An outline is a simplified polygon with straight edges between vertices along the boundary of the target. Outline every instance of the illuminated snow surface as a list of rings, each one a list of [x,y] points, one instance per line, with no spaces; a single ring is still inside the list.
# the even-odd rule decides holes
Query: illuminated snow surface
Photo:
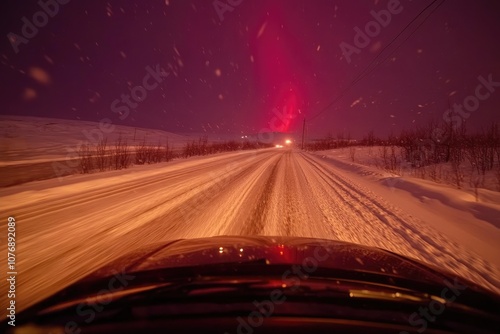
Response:
[[[448,186],[406,177],[396,177],[367,166],[351,163],[345,158],[347,151],[320,152],[313,154],[285,148],[272,148],[258,151],[243,151],[179,160],[155,165],[135,166],[126,170],[72,176],[28,183],[0,189],[0,211],[17,219],[17,250],[18,286],[17,305],[23,309],[75,281],[103,264],[139,247],[158,241],[224,235],[281,235],[326,238],[379,247],[432,264],[468,279],[496,292],[500,292],[500,259],[497,255],[500,236],[500,201],[496,192],[477,202],[472,194]],[[6,267],[6,258],[2,257],[0,266]],[[2,235],[6,235],[6,226],[2,224]],[[2,304],[7,295],[1,295]]]

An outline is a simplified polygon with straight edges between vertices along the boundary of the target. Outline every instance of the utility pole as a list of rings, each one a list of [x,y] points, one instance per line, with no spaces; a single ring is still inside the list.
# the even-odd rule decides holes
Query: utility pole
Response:
[[[306,121],[304,117],[303,125],[302,140],[301,149],[304,150],[304,141],[305,129],[305,125]]]

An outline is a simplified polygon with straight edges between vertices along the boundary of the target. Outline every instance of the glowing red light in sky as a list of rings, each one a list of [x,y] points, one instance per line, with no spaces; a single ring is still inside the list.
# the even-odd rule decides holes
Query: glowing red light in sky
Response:
[[[299,108],[301,101],[300,91],[297,82],[301,79],[297,77],[298,68],[294,59],[297,55],[297,49],[299,49],[299,43],[296,37],[285,31],[279,26],[274,23],[274,18],[278,18],[277,22],[280,22],[281,14],[277,8],[272,22],[269,19],[261,24],[252,46],[252,53],[256,55],[256,67],[259,89],[263,90],[263,93],[269,97],[267,110],[264,110],[264,126],[268,126],[269,118],[269,111],[274,110],[273,115],[277,112],[281,115],[287,115],[281,119],[282,123],[278,126],[274,125],[275,130],[281,132],[286,132],[290,131],[299,113]]]

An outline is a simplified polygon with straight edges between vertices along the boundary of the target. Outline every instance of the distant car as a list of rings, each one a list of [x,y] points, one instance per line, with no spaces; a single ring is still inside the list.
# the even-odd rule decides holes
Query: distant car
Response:
[[[500,297],[470,282],[450,275],[418,262],[384,250],[342,242],[318,239],[283,237],[220,237],[180,240],[152,245],[124,256],[16,316],[16,328],[3,324],[2,332],[15,333],[286,333],[420,333],[497,333],[500,326]]]

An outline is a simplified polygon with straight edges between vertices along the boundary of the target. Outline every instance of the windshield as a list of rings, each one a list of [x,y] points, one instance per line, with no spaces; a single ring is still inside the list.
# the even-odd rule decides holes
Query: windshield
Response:
[[[155,244],[217,236],[320,238],[380,248],[430,265],[481,286],[492,295],[500,293],[500,129],[499,1],[393,0],[236,0],[68,1],[64,0],[7,1],[1,3],[0,75],[2,83],[0,125],[1,267],[10,280],[0,293],[3,316],[13,304],[18,313],[128,253]],[[233,244],[232,254],[249,260],[262,258],[257,242],[247,249],[229,241],[205,253],[216,257]],[[187,245],[176,252],[177,259],[158,263],[193,264],[185,261],[198,245]],[[273,251],[287,253],[285,238]],[[213,263],[210,259],[196,258],[197,263]],[[362,255],[353,259],[363,265]]]

